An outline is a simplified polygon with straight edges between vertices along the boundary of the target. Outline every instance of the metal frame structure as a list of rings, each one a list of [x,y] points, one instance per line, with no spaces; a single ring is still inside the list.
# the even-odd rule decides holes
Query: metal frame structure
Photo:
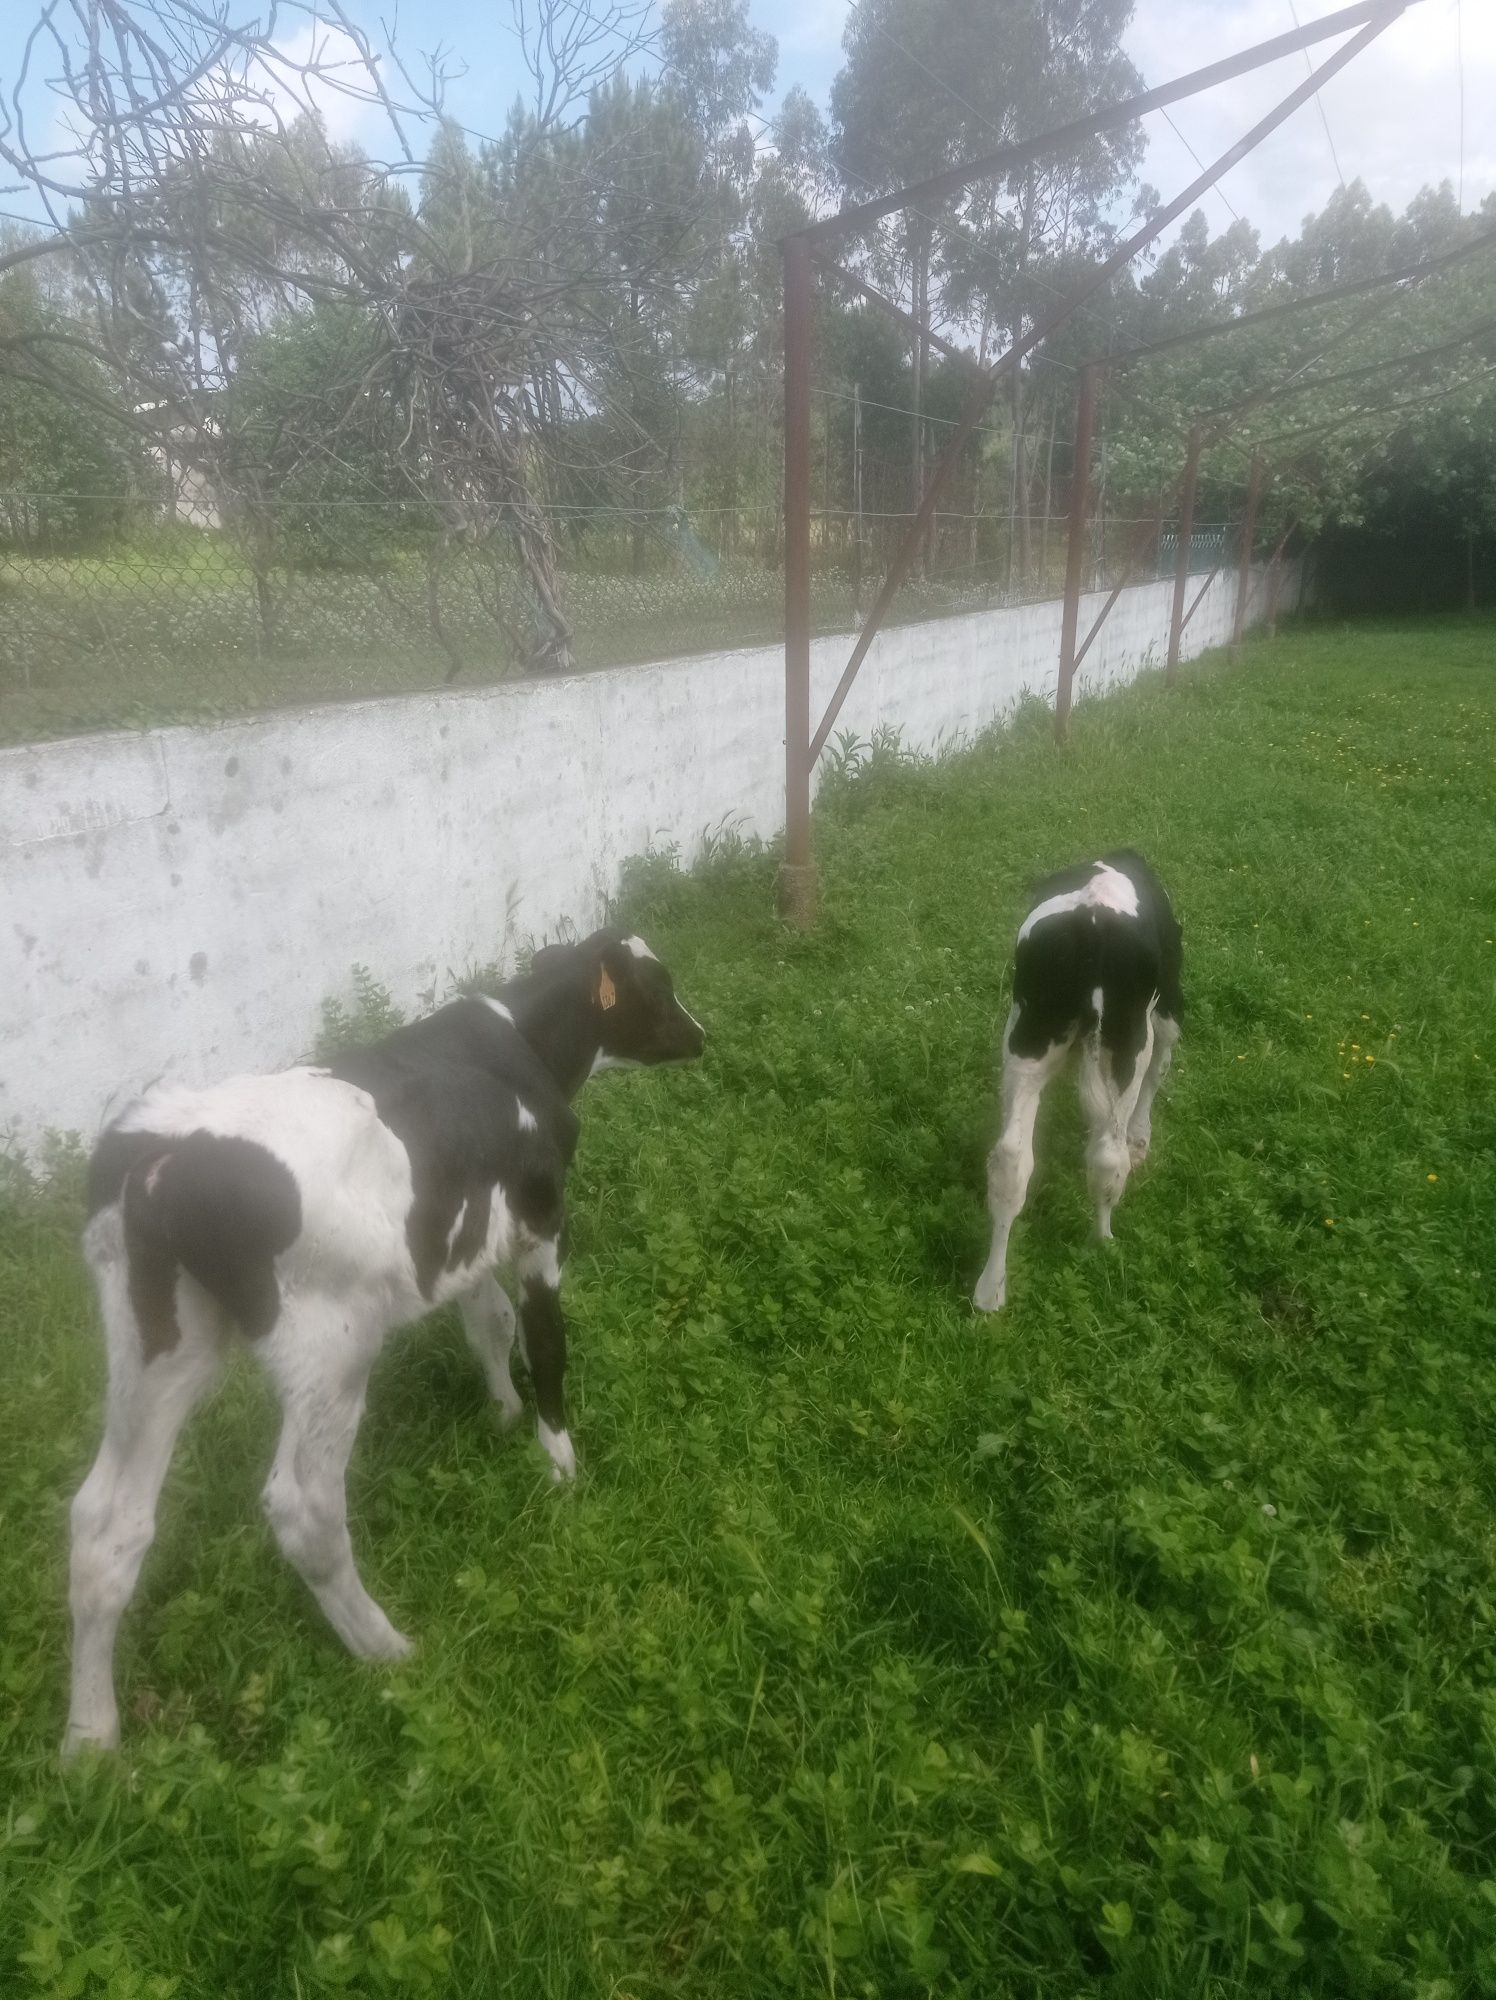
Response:
[[[940,493],[1003,380],[1083,306],[1084,302],[1418,0],[1359,0],[1347,7],[1148,91],[897,191],[815,222],[783,239],[786,810],[785,858],[781,878],[781,907],[798,922],[810,923],[816,906],[810,803],[813,769],[864,659],[926,536]],[[972,363],[912,316],[819,252],[824,244],[861,233],[888,214],[947,196],[1134,122],[1137,118],[1350,30],[1354,33],[1168,204],[1066,293],[1055,310],[984,368]],[[812,731],[810,672],[810,556],[811,534],[810,398],[813,271],[822,268],[927,342],[968,366],[974,378],[966,406],[932,471],[821,720]],[[1079,650],[1076,644],[1088,514],[1089,446],[1100,376],[1098,364],[1083,371],[1078,406],[1057,718],[1061,735],[1068,717],[1075,667],[1100,630],[1105,611]],[[1170,647],[1171,672],[1177,662],[1190,542],[1182,519]],[[1185,477],[1190,529],[1202,435],[1194,429]]]

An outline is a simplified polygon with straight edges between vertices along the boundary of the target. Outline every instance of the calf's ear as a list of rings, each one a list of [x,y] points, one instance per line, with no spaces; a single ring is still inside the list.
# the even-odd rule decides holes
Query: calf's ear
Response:
[[[636,991],[638,963],[633,954],[616,936],[602,934],[590,939],[583,949],[589,953],[591,990],[594,1003],[603,1014],[610,1015]]]
[[[532,974],[560,968],[573,954],[576,946],[564,943],[553,943],[539,948],[532,955],[529,969]]]

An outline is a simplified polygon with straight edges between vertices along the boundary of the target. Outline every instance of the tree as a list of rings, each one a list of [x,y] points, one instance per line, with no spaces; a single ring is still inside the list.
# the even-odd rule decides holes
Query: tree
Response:
[[[149,477],[145,460],[113,402],[111,386],[75,330],[64,307],[66,287],[44,284],[37,265],[20,265],[0,281],[0,537],[13,546],[51,548],[91,545],[120,529],[128,496],[142,489]],[[34,233],[8,226],[0,234],[0,258],[37,240]],[[56,357],[51,384],[29,376],[26,359],[40,352]]]
[[[24,94],[32,62],[54,57],[78,137],[73,155],[35,152],[10,107],[0,108],[0,162],[45,204],[52,223],[47,241],[0,257],[0,275],[44,256],[66,258],[91,300],[86,350],[117,383],[117,407],[170,436],[189,426],[207,451],[232,433],[232,380],[248,347],[294,310],[345,307],[364,317],[371,343],[347,420],[357,426],[369,401],[403,418],[401,466],[411,487],[436,506],[448,535],[480,534],[499,521],[508,528],[531,593],[535,634],[526,656],[539,667],[569,666],[572,656],[543,503],[546,427],[536,385],[563,378],[579,388],[594,374],[600,338],[592,309],[599,248],[594,207],[573,141],[591,87],[638,51],[643,22],[632,0],[581,10],[550,0],[520,14],[521,41],[536,86],[532,103],[511,123],[503,165],[512,191],[543,175],[552,198],[503,210],[479,253],[444,210],[454,153],[437,148],[429,226],[410,208],[403,182],[419,168],[416,132],[440,139],[441,73],[422,92],[391,50],[377,51],[337,0],[286,0],[277,17],[246,22],[189,0],[78,0],[70,10],[41,6],[17,95]],[[318,95],[341,92],[384,113],[391,157],[381,164],[329,144],[314,111]],[[28,347],[23,366],[43,386],[62,386],[62,341]],[[287,55],[288,16],[307,23],[310,53]],[[261,508],[263,497],[244,490],[238,504]]]
[[[665,73],[702,145],[709,193],[709,256],[693,291],[684,331],[688,356],[709,395],[720,387],[722,406],[716,463],[724,552],[732,553],[741,498],[740,383],[754,338],[753,302],[746,271],[748,200],[757,162],[757,142],[751,125],[777,70],[777,43],[749,23],[748,0],[666,0],[661,23],[660,50]]]
[[[1133,0],[1019,0],[996,11],[961,0],[867,0],[850,16],[843,44],[847,59],[832,90],[835,155],[853,201],[907,184],[1142,87],[1119,45]],[[929,321],[931,272],[940,277],[945,312],[977,332],[978,358],[985,361],[993,328],[1004,325],[1015,342],[1049,284],[1041,273],[1046,258],[1086,254],[1110,234],[1110,209],[1140,156],[1141,136],[1131,129],[1104,137],[999,181],[979,184],[951,203],[900,212],[895,239],[899,261],[909,275],[915,317]],[[1015,495],[1025,536],[1029,512],[1025,430],[1025,372],[1010,377]],[[925,341],[914,343],[912,505],[923,492]]]

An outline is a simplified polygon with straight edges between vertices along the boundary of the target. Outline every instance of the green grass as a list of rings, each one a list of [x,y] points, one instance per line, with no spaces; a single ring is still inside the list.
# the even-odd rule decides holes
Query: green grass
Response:
[[[402,550],[382,569],[277,570],[272,577],[273,621],[268,631],[260,615],[252,572],[224,538],[186,531],[106,557],[46,557],[0,552],[0,744],[93,729],[217,718],[299,703],[399,694],[443,685],[482,686],[517,673],[512,631],[525,636],[532,623],[513,565],[458,552],[443,575],[439,599],[446,651],[431,627],[424,562]],[[678,559],[638,576],[567,567],[562,574],[563,603],[574,625],[576,663],[584,670],[774,642],[782,635],[783,575],[775,566],[740,557],[717,564],[703,549],[697,567]],[[991,561],[975,573],[965,564],[901,591],[891,623],[906,622],[1001,601]],[[851,579],[827,565],[816,576],[813,616],[817,631],[848,631],[854,623]],[[506,630],[495,619],[500,600],[511,622]]]
[[[0,1245],[0,1994],[695,1996],[1418,1996],[1496,1994],[1496,1374],[1490,1225],[1496,1209],[1496,629],[1454,622],[1295,632],[1245,658],[1080,708],[1066,757],[1038,718],[934,768],[879,755],[823,802],[824,924],[807,940],[777,928],[767,860],[728,853],[698,882],[651,863],[635,873],[631,908],[712,1033],[699,1067],[591,1085],[574,1195],[572,1407],[584,1481],[557,1496],[532,1439],[497,1439],[454,1323],[395,1341],[378,1369],[351,1479],[356,1541],[371,1586],[422,1648],[408,1669],[372,1672],[346,1658],[270,1545],[255,1504],[274,1435],[268,1395],[248,1365],[188,1435],[120,1654],[125,1759],[63,1776],[65,1506],[96,1445],[102,1370],[72,1230],[59,1199],[12,1203]],[[1126,840],[1156,860],[1184,915],[1190,1016],[1148,1166],[1127,1191],[1109,1250],[1090,1244],[1075,1106],[1052,1096],[999,1322],[965,1304],[986,1245],[980,1193],[1009,941],[1027,880],[1050,865]]]

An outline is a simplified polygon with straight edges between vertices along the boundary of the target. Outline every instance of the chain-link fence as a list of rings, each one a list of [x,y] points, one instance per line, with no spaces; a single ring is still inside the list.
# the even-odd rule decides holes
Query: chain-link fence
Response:
[[[445,536],[400,504],[287,506],[249,530],[163,521],[158,506],[120,496],[0,494],[0,741],[136,723],[198,719],[308,701],[349,699],[447,685],[476,686],[525,671],[539,621],[510,538]],[[733,509],[554,510],[549,523],[561,604],[571,628],[574,663],[581,669],[775,642],[782,636],[783,569],[778,507]],[[1059,594],[1065,566],[1065,518],[941,513],[893,612],[895,623]],[[814,523],[814,618],[819,631],[851,630],[867,610],[908,515],[820,509]],[[1092,523],[1092,582],[1173,572],[1172,537],[1129,515]],[[1207,571],[1219,557],[1220,530],[1196,529],[1194,567]]]

